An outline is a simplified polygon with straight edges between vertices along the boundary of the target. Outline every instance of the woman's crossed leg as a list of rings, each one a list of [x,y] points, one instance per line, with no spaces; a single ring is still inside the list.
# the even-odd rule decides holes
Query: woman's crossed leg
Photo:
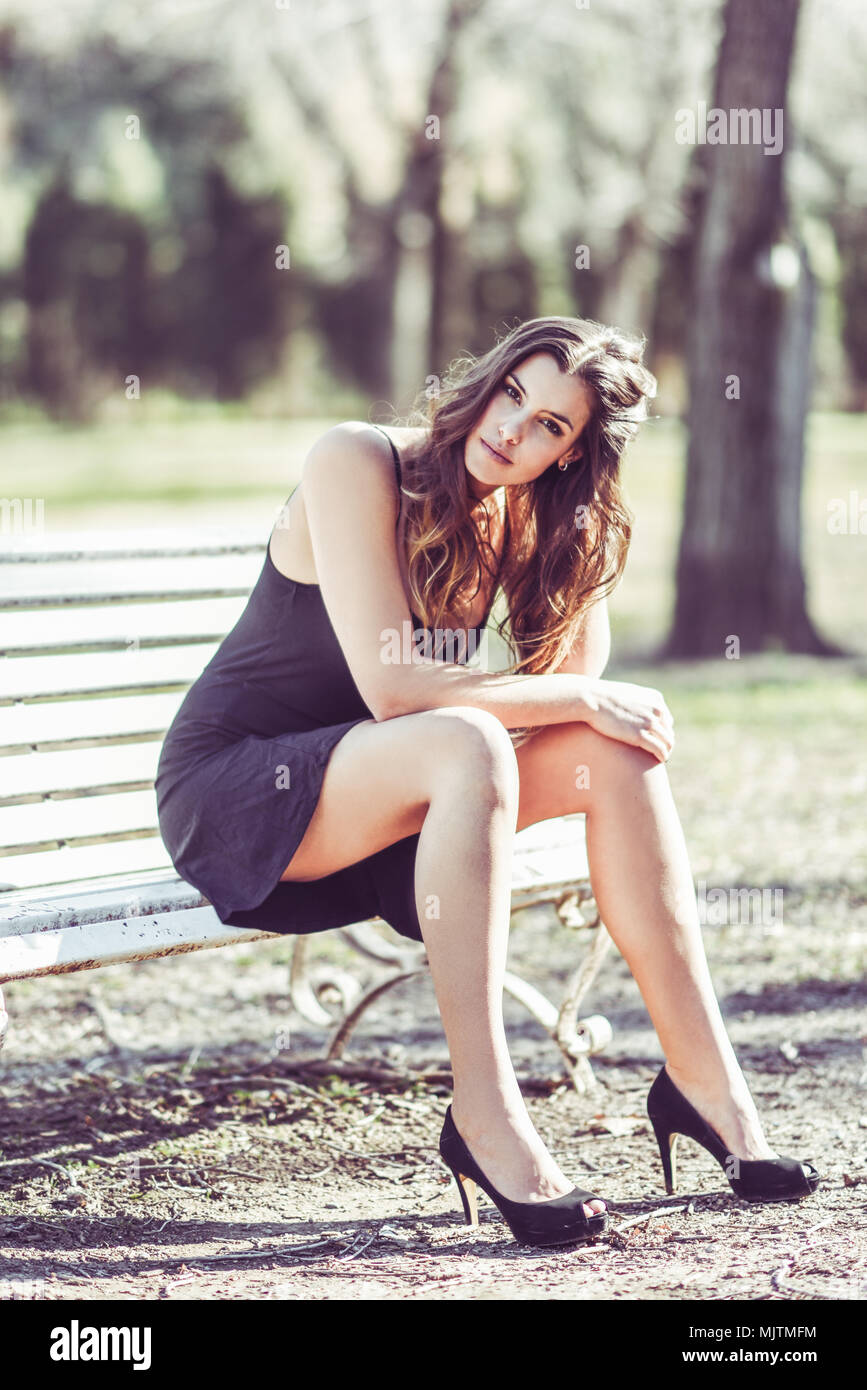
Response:
[[[545,726],[516,751],[503,724],[487,712],[460,705],[356,725],[336,746],[326,768],[321,797],[305,835],[283,878],[316,878],[365,857],[410,834],[419,833],[415,886],[416,904],[453,1068],[455,1123],[482,1169],[505,1196],[517,1201],[543,1201],[569,1191],[571,1185],[546,1150],[527,1113],[507,1051],[501,1004],[510,910],[512,844],[516,829],[563,814],[586,813],[589,874],[602,919],[635,976],[661,1043],[673,1081],[741,1158],[773,1157],[725,1030],[704,955],[686,847],[664,766],[651,754],[600,734],[581,721]],[[603,1210],[601,1200],[585,1210]]]

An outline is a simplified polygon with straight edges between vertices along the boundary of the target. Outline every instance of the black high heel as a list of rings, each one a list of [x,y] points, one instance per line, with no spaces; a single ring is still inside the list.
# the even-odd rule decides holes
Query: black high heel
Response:
[[[747,1201],[768,1202],[800,1199],[813,1193],[821,1180],[813,1163],[782,1156],[776,1159],[744,1160],[728,1152],[722,1140],[680,1092],[663,1066],[650,1089],[646,1107],[659,1146],[667,1195],[674,1195],[676,1179],[676,1144],[678,1133],[687,1136],[707,1150],[720,1164],[735,1195]]]
[[[605,1232],[608,1227],[608,1211],[587,1217],[583,1210],[583,1203],[601,1199],[594,1194],[577,1188],[562,1196],[539,1203],[519,1203],[503,1197],[493,1186],[476,1163],[455,1126],[449,1104],[440,1137],[440,1153],[456,1180],[461,1198],[466,1224],[478,1227],[477,1185],[483,1189],[498,1208],[509,1226],[516,1241],[533,1246],[551,1246],[574,1243]]]

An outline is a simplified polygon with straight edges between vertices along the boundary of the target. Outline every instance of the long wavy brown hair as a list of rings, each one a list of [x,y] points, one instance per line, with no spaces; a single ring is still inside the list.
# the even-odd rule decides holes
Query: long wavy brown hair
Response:
[[[453,360],[435,395],[421,392],[408,418],[389,423],[430,427],[422,444],[406,451],[402,468],[409,584],[415,613],[431,629],[451,629],[482,585],[482,565],[494,580],[493,600],[502,587],[509,614],[497,625],[500,636],[507,623],[513,660],[509,673],[542,673],[558,666],[581,633],[588,609],[617,585],[625,565],[634,520],[621,495],[620,460],[647,413],[647,400],[656,394],[656,379],[642,362],[646,341],[588,319],[548,315],[515,326],[479,359],[464,353]],[[551,354],[563,371],[580,378],[590,392],[593,411],[578,440],[583,454],[562,472],[554,463],[530,483],[506,485],[505,541],[498,573],[495,577],[485,557],[484,537],[471,509],[479,502],[470,492],[463,445],[505,377],[524,358],[539,351]]]

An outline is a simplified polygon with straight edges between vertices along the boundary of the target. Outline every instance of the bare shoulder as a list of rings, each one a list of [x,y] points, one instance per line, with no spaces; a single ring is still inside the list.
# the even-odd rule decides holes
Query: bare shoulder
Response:
[[[309,508],[318,508],[330,513],[343,508],[373,510],[377,527],[393,528],[398,511],[398,498],[391,452],[385,437],[370,424],[360,421],[346,421],[330,428],[316,439],[304,458],[300,478],[269,538],[269,553],[274,566],[288,579],[307,584],[318,584],[319,580],[310,531]]]
[[[392,452],[386,437],[375,427],[367,422],[350,420],[331,427],[315,441],[304,460],[301,481],[307,499],[315,492],[324,505],[353,505],[362,496],[367,498],[365,508],[372,506],[382,513],[383,522],[394,526],[399,503]]]
[[[314,453],[318,456],[340,454],[345,456],[348,450],[354,453],[364,452],[374,457],[392,456],[386,440],[391,439],[400,452],[402,448],[419,445],[430,432],[427,426],[377,426],[365,421],[349,420],[331,427],[314,442],[308,456]]]
[[[345,457],[350,454],[356,457],[362,453],[372,457],[378,457],[389,453],[387,442],[378,429],[365,421],[349,420],[332,426],[316,439],[307,454],[307,459],[327,457]]]

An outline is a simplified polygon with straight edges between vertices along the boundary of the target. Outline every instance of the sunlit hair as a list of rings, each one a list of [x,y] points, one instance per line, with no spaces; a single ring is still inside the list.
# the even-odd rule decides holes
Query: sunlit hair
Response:
[[[647,413],[647,399],[656,395],[656,380],[642,362],[645,342],[591,320],[552,316],[533,319],[513,328],[479,359],[465,353],[452,361],[436,395],[421,394],[405,424],[429,426],[430,433],[422,446],[404,452],[402,468],[408,577],[413,610],[430,629],[457,628],[482,583],[482,565],[491,574],[479,524],[469,512],[476,505],[464,461],[464,444],[507,375],[526,357],[543,351],[553,356],[562,370],[580,379],[589,388],[593,411],[577,442],[583,453],[562,472],[555,462],[532,482],[506,485],[506,539],[495,588],[502,587],[509,613],[498,625],[500,635],[508,623],[514,673],[542,673],[557,667],[580,635],[589,606],[616,587],[625,565],[633,519],[621,495],[620,460]]]

